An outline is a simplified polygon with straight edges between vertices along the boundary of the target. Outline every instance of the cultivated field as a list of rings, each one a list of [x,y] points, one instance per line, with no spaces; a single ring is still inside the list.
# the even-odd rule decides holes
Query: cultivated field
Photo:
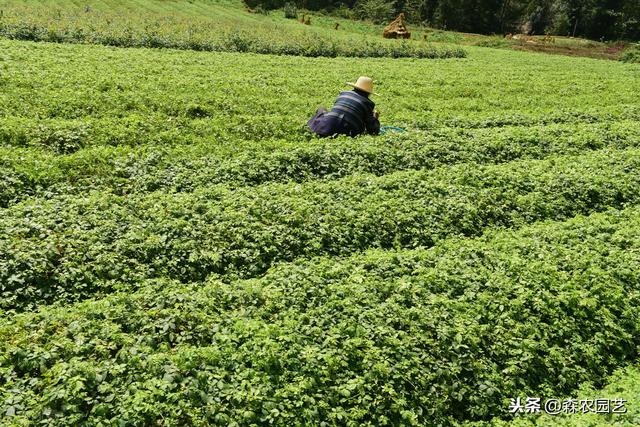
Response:
[[[0,19],[0,35],[10,39],[72,43],[92,43],[123,47],[158,47],[207,51],[249,52],[312,57],[320,56],[445,58],[465,56],[465,51],[455,46],[435,46],[424,42],[406,41],[402,44],[372,36],[374,29],[370,26],[358,25],[343,19],[313,18],[313,25],[303,25],[296,20],[245,12],[239,1],[169,1],[147,0],[132,1],[112,0],[88,3],[76,0],[56,0],[30,1],[0,0],[0,10],[4,11]],[[333,27],[342,25],[339,31]]]
[[[465,46],[462,57],[351,58],[346,50],[327,57],[290,52],[283,56],[169,45],[178,49],[117,48],[83,34],[53,43],[0,39],[0,425],[355,425],[640,425],[640,164],[640,66],[632,64]],[[47,25],[78,28],[103,22],[93,35],[140,30],[137,6],[158,18],[170,14],[230,22],[246,32],[254,22],[260,33],[278,25],[294,33],[281,42],[310,47],[309,30],[345,49],[355,40],[376,41],[373,28],[345,21],[345,34],[335,36],[328,17],[313,30],[281,17],[247,14],[238,3],[194,1],[58,2],[60,22],[52,24],[53,2],[24,2],[0,0],[0,29],[27,21],[20,8],[42,8],[31,16],[36,33]],[[318,105],[330,106],[345,81],[363,74],[374,76],[382,124],[404,127],[408,132],[354,138],[316,139],[304,127]],[[509,398],[627,398],[625,415],[508,416]],[[184,42],[190,20],[163,25],[163,41]],[[455,52],[456,47],[414,41],[404,52]],[[201,43],[218,43],[213,35],[203,30],[198,36]],[[88,3],[90,18],[70,18]],[[382,40],[379,49],[396,49]]]

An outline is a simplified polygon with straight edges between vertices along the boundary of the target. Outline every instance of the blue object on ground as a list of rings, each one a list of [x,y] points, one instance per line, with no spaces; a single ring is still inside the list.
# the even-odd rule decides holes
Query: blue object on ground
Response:
[[[394,126],[382,126],[380,129],[380,133],[382,134],[386,134],[386,133],[391,131],[396,132],[403,133],[407,131],[403,128],[398,127]]]

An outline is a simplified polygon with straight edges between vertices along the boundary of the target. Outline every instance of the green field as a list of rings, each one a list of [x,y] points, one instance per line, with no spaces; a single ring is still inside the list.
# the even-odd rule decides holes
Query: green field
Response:
[[[314,15],[311,28],[282,17],[279,11],[266,16],[246,12],[238,2],[186,1],[0,1],[0,179],[0,425],[372,425],[549,425],[638,425],[640,421],[640,119],[640,67],[636,64],[465,46],[464,57],[418,58],[416,52],[452,52],[459,47],[415,41],[401,48],[410,57],[390,58],[395,42],[378,40],[379,27],[340,19],[341,31],[332,30],[335,18]],[[354,138],[316,139],[304,126],[319,105],[329,106],[345,83],[365,73],[375,78],[382,124],[403,127],[407,132]],[[625,398],[627,415],[509,416],[510,397]],[[258,55],[259,49],[198,49],[235,30],[259,40],[281,28],[265,45],[301,47],[284,55]],[[330,39],[340,55],[312,55],[308,49]],[[166,42],[163,46],[137,42],[151,32]],[[34,32],[16,37],[20,25]],[[181,44],[191,36],[201,45]]]
[[[267,53],[280,55],[370,57],[462,57],[466,55],[466,46],[480,46],[615,60],[624,59],[634,52],[633,44],[625,42],[605,43],[586,39],[563,37],[528,36],[518,39],[504,38],[502,34],[486,35],[441,31],[414,23],[410,24],[411,40],[400,43],[379,38],[384,26],[341,18],[335,15],[298,10],[298,19],[284,19],[284,13],[279,10],[262,13],[246,8],[240,0],[142,0],[134,1],[112,0],[99,1],[61,0],[0,0],[0,36],[12,39],[57,42],[100,44],[125,47],[160,47],[195,50]],[[311,18],[310,25],[304,25],[298,21],[306,16]]]
[[[1,0],[0,36],[11,39],[68,43],[91,43],[123,47],[171,48],[204,51],[248,52],[315,57],[319,56],[330,57],[402,57],[433,58],[464,57],[467,53],[459,47],[433,44],[422,41],[407,41],[399,43],[374,37],[374,28],[342,19],[313,17],[313,25],[305,25],[293,19],[284,19],[282,13],[275,13],[271,16],[246,12],[239,0],[211,1],[159,1],[149,0],[135,1],[110,0],[103,2],[86,2],[74,0],[61,0],[25,1]],[[343,25],[337,31],[334,27],[335,23]]]

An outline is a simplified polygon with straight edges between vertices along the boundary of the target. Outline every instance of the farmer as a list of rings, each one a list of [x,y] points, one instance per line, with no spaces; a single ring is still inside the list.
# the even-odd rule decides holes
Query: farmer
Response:
[[[355,83],[345,83],[353,87],[353,91],[345,91],[340,93],[331,111],[327,112],[324,108],[320,108],[308,122],[308,126],[313,132],[322,137],[341,135],[348,135],[353,137],[365,133],[376,135],[380,133],[379,113],[374,111],[375,103],[368,98],[374,92],[372,79],[361,75]]]

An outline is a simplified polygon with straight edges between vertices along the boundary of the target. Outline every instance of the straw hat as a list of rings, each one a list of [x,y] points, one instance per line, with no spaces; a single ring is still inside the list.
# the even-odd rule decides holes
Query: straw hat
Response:
[[[346,84],[360,90],[370,94],[378,95],[377,93],[373,92],[373,82],[371,78],[369,77],[364,76],[360,76],[357,81],[356,83],[352,83],[348,82]]]

